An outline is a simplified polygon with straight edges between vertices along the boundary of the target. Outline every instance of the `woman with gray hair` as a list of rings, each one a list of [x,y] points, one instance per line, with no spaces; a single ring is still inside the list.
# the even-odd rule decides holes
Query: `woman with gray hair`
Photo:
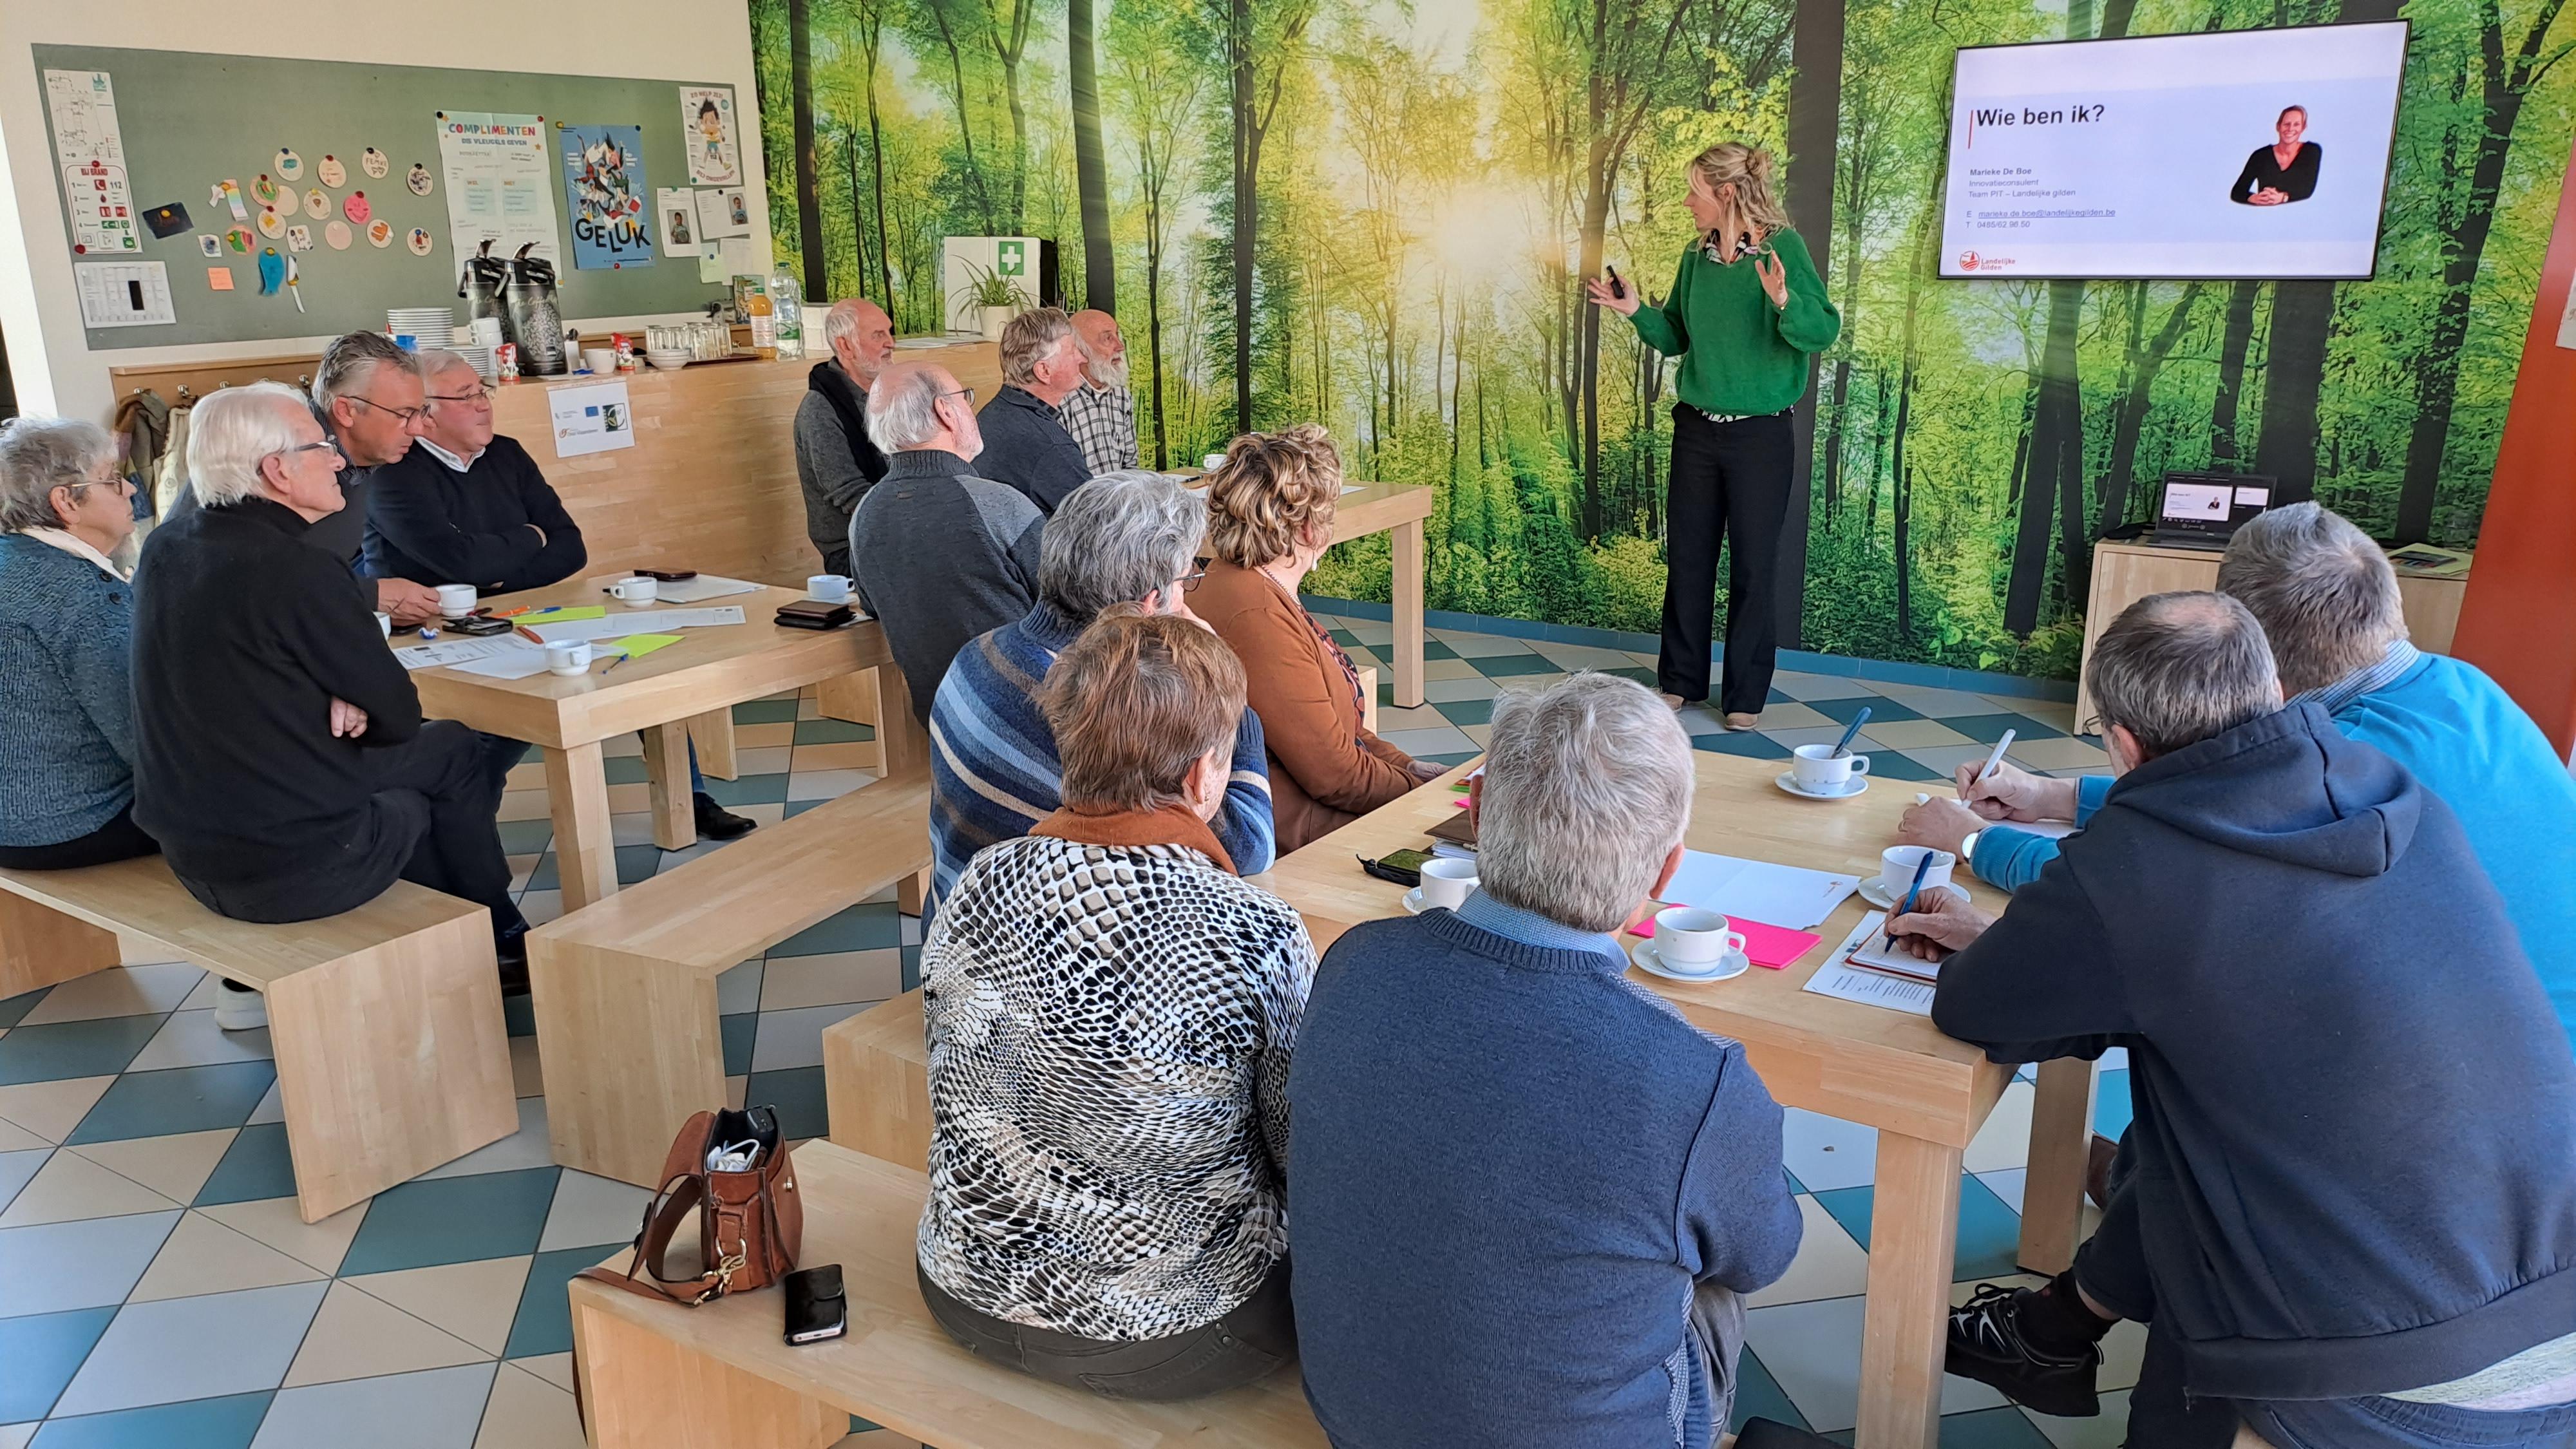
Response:
[[[128,575],[109,556],[134,531],[130,485],[118,472],[115,442],[96,424],[72,419],[20,419],[0,429],[0,738],[10,742],[0,753],[0,868],[63,869],[152,854],[158,846],[131,821],[135,744],[129,675],[134,592]]]

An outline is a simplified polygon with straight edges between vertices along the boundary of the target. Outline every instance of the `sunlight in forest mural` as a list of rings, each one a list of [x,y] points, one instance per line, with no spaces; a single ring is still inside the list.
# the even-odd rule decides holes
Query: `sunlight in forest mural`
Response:
[[[1652,633],[1661,614],[1661,506],[1673,366],[1579,301],[1579,279],[1606,261],[1659,298],[1688,237],[1684,164],[1713,140],[1753,138],[1783,154],[1792,210],[1845,319],[1814,393],[1800,645],[1811,650],[2066,678],[2075,672],[2091,539],[2150,510],[2163,471],[2219,465],[2297,478],[2379,536],[2473,545],[2571,134],[2564,0],[2070,0],[1383,0],[752,0],[764,145],[781,266],[817,258],[830,295],[887,299],[901,332],[937,331],[942,236],[1027,233],[1057,240],[1068,304],[1111,307],[1127,332],[1146,465],[1190,462],[1243,428],[1320,420],[1340,439],[1353,476],[1436,485],[1428,587],[1433,609]],[[1946,90],[1957,45],[2396,17],[2414,23],[2377,278],[2349,283],[1942,281],[1932,276]],[[1325,596],[1386,597],[1384,536],[1335,551],[1307,585]]]

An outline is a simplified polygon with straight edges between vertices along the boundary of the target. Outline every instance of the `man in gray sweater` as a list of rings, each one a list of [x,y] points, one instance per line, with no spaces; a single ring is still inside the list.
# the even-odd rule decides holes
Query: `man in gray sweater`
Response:
[[[850,565],[861,605],[879,621],[910,691],[913,711],[923,723],[950,662],[969,640],[1022,618],[1036,602],[1043,515],[1020,491],[975,475],[968,464],[984,449],[970,392],[936,364],[904,364],[886,369],[869,392],[866,419],[870,438],[888,457],[886,475],[862,497],[849,529]]]

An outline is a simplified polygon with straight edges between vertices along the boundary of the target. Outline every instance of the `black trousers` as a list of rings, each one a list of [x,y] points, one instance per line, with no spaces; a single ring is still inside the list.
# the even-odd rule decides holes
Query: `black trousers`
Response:
[[[377,774],[368,816],[352,844],[336,859],[316,862],[311,870],[247,881],[210,882],[179,876],[199,902],[227,918],[266,923],[297,922],[339,914],[367,903],[400,878],[490,908],[496,942],[524,933],[528,925],[509,895],[510,873],[496,829],[499,794],[485,737],[456,721],[430,721],[410,742],[366,749],[364,757]]]
[[[32,870],[74,869],[160,853],[158,842],[133,824],[130,804],[94,831],[67,841],[41,846],[0,846],[0,868]]]
[[[1245,1302],[1211,1324],[1179,1334],[1135,1342],[1105,1342],[1016,1324],[981,1312],[953,1298],[917,1269],[925,1304],[949,1335],[974,1354],[1053,1382],[1111,1397],[1144,1400],[1178,1400],[1206,1395],[1260,1380],[1297,1356],[1288,1264],[1283,1258]]]
[[[1717,424],[1696,409],[1677,403],[1667,502],[1667,579],[1658,674],[1661,689],[1691,702],[1708,699],[1716,566],[1722,541],[1729,546],[1728,609],[1720,706],[1726,713],[1759,713],[1766,705],[1777,654],[1776,592],[1782,532],[1794,473],[1795,436],[1789,412]]]

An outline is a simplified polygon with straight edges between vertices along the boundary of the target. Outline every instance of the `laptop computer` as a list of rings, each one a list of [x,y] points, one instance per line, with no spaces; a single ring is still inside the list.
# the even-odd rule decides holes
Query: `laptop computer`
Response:
[[[2151,541],[2159,546],[2223,551],[2237,528],[2272,505],[2276,480],[2269,476],[2214,472],[2167,472]]]

